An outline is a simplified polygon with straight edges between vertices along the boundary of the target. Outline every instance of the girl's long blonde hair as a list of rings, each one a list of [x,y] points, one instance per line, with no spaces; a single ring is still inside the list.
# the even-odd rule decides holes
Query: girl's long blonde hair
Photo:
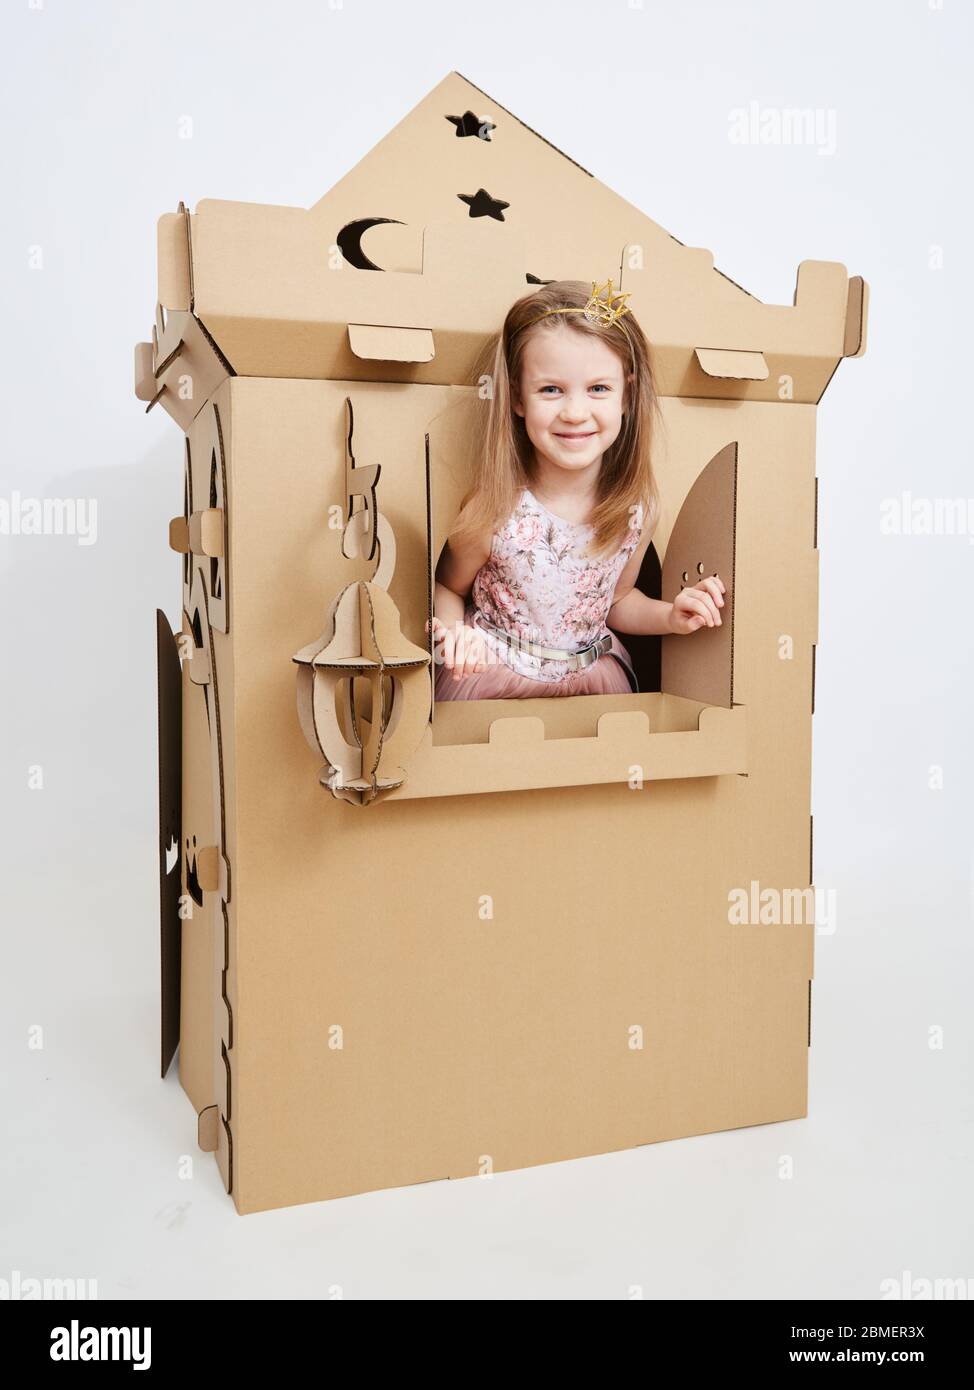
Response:
[[[600,338],[620,357],[625,377],[631,372],[634,380],[625,382],[626,409],[618,437],[603,456],[591,522],[594,529],[593,555],[623,544],[634,506],[644,506],[644,526],[655,526],[660,497],[651,462],[651,445],[661,419],[649,344],[631,311],[609,327],[589,322],[582,313],[550,314],[527,326],[547,310],[563,308],[583,309],[591,297],[591,283],[569,280],[545,284],[519,300],[508,311],[501,334],[488,346],[479,363],[478,380],[491,384],[480,417],[480,436],[477,441],[479,472],[453,533],[458,539],[495,531],[513,512],[520,490],[531,485],[533,450],[522,419],[513,409],[512,383],[520,383],[524,351],[532,333],[569,331]]]

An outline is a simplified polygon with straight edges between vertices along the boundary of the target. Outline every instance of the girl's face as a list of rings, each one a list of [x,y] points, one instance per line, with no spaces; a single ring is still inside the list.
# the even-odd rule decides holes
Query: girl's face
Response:
[[[547,330],[530,334],[524,349],[520,381],[513,393],[513,409],[524,418],[526,431],[536,453],[555,466],[576,473],[596,464],[619,435],[625,404],[626,379],[622,362],[606,343],[591,335],[563,329],[554,332]]]

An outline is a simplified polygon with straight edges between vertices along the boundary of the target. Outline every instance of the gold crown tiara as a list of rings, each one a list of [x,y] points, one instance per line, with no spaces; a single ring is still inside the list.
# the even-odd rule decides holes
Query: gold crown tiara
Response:
[[[548,315],[581,311],[589,322],[598,324],[603,327],[611,326],[620,320],[630,309],[624,302],[632,292],[613,292],[613,283],[611,278],[601,287],[593,280],[591,296],[583,307],[577,306],[549,309],[522,326],[527,327]]]

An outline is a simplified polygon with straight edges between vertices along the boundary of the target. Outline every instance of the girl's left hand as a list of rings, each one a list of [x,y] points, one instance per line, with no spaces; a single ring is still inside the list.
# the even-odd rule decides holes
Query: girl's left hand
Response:
[[[706,625],[711,627],[723,625],[718,609],[724,606],[723,594],[727,591],[718,575],[702,579],[697,585],[683,589],[674,600],[669,617],[670,632],[685,635],[693,632]]]

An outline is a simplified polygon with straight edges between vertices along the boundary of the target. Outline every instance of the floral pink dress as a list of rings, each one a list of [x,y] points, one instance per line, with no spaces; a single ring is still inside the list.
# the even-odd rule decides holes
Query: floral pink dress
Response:
[[[488,650],[488,669],[455,680],[451,669],[437,665],[434,696],[437,700],[511,698],[518,697],[632,692],[636,685],[627,650],[613,633],[611,650],[579,672],[565,662],[516,649],[483,627],[482,621],[531,642],[568,651],[580,651],[607,633],[606,620],[620,573],[639,545],[644,511],[637,507],[620,550],[593,559],[584,552],[595,533],[592,525],[570,522],[546,510],[528,489],[524,489],[510,518],[493,537],[490,556],[475,577],[464,620],[482,631]]]

